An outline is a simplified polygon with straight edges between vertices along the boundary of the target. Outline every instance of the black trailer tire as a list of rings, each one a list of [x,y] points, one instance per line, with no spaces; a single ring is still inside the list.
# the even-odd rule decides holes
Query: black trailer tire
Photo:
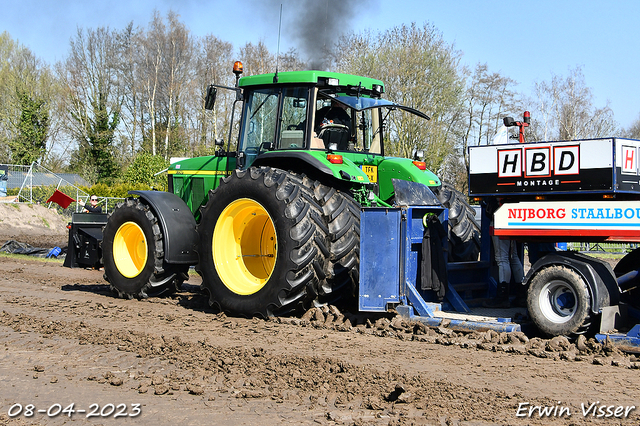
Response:
[[[164,265],[164,254],[162,234],[155,214],[147,205],[137,198],[127,198],[124,203],[119,203],[110,215],[103,231],[102,251],[104,268],[104,278],[109,282],[112,289],[122,298],[142,298],[172,293],[177,290],[188,277],[187,272],[189,267],[169,265]]]
[[[616,265],[613,270],[616,277],[618,278],[632,271],[640,269],[640,248],[637,248],[624,256]],[[640,308],[640,289],[637,285],[637,280],[631,280],[619,286],[623,292],[621,296],[621,300],[636,308]]]
[[[210,192],[207,204],[201,208],[201,219],[197,229],[200,238],[199,247],[199,262],[195,269],[203,276],[203,289],[209,292],[211,305],[227,313],[249,317],[279,315],[308,308],[316,297],[320,283],[324,278],[324,255],[319,245],[326,244],[321,225],[323,221],[320,208],[314,201],[308,189],[296,182],[297,178],[283,170],[265,167],[252,167],[244,171],[237,170],[222,181],[219,187]]]
[[[480,250],[480,228],[475,219],[475,212],[467,201],[465,196],[454,188],[450,183],[443,182],[439,188],[431,188],[443,206],[449,209],[449,230],[448,232],[450,245],[449,250],[449,261],[453,262],[477,260]]]
[[[590,319],[590,309],[591,299],[587,285],[581,277],[572,269],[561,266],[549,266],[542,269],[531,279],[528,291],[527,302],[530,317],[541,332],[548,336],[557,336],[561,335],[570,336],[582,334],[591,326]]]
[[[337,189],[331,186],[304,177],[303,182],[313,193],[316,200],[322,208],[324,218],[328,228],[328,260],[326,264],[327,277],[325,285],[321,286],[319,290],[319,303],[337,304],[341,301],[348,301],[356,296],[359,277],[360,219],[360,206],[349,193]]]
[[[637,248],[632,251],[621,258],[613,269],[615,276],[619,277],[631,271],[636,270],[640,268],[640,248]]]

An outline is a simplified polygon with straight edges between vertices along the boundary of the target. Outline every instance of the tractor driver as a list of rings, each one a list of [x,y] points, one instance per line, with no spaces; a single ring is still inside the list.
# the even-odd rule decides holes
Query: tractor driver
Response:
[[[351,118],[346,110],[346,106],[337,102],[332,101],[330,106],[325,106],[317,111],[314,124],[314,129],[317,136],[312,138],[312,148],[328,148],[330,144],[336,144],[337,150],[344,150],[348,149],[348,144],[351,137]]]

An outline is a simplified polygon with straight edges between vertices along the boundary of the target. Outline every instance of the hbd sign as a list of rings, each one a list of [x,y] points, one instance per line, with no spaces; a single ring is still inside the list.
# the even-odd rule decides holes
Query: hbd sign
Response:
[[[512,148],[498,149],[498,178],[535,178],[556,176],[577,175],[580,171],[580,145],[570,145],[568,146],[555,146]]]
[[[640,162],[637,157],[640,153],[640,141],[614,138],[603,138],[590,140],[526,143],[515,143],[507,145],[495,145],[471,147],[469,151],[469,195],[495,195],[515,193],[542,193],[564,191],[598,191],[623,190],[640,191]]]

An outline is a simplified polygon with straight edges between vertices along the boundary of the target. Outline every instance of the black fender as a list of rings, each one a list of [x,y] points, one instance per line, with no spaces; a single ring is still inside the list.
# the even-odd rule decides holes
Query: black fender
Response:
[[[199,238],[196,229],[196,222],[194,216],[185,202],[173,193],[160,191],[128,191],[132,195],[138,195],[151,208],[158,218],[164,242],[164,259],[166,263],[173,264],[194,265],[198,263],[198,255],[196,249]]]
[[[594,314],[598,314],[603,307],[619,305],[621,292],[614,273],[610,265],[606,262],[599,259],[575,252],[556,252],[548,254],[539,259],[531,268],[528,272],[524,280],[524,284],[528,285],[533,277],[537,274],[540,269],[552,265],[559,265],[567,267],[575,271],[586,283],[591,296],[591,310]]]

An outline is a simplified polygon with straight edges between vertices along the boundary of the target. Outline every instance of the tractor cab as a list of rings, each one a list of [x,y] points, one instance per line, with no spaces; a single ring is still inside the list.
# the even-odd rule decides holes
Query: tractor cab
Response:
[[[350,191],[361,205],[387,206],[394,203],[394,178],[437,188],[440,184],[439,178],[426,169],[426,163],[417,159],[385,157],[384,141],[385,133],[390,127],[388,120],[391,111],[406,111],[428,120],[424,113],[382,98],[384,87],[380,80],[348,74],[312,70],[284,72],[240,77],[242,67],[234,67],[236,86],[231,89],[236,91],[236,102],[242,103],[237,149],[219,150],[209,162],[226,162],[226,174],[235,169],[246,170],[252,167],[274,167],[340,186]],[[215,99],[215,87],[223,87],[211,85],[204,107],[212,109]],[[192,167],[184,163],[181,167]]]
[[[238,159],[240,168],[249,168],[260,154],[275,151],[290,151],[294,153],[304,151],[316,151],[320,153],[347,152],[377,155],[384,155],[383,140],[384,122],[391,110],[399,109],[408,111],[428,119],[426,115],[414,109],[398,105],[382,98],[383,84],[379,80],[345,74],[316,71],[293,71],[239,78],[238,86],[242,91],[243,107],[238,148]]]

